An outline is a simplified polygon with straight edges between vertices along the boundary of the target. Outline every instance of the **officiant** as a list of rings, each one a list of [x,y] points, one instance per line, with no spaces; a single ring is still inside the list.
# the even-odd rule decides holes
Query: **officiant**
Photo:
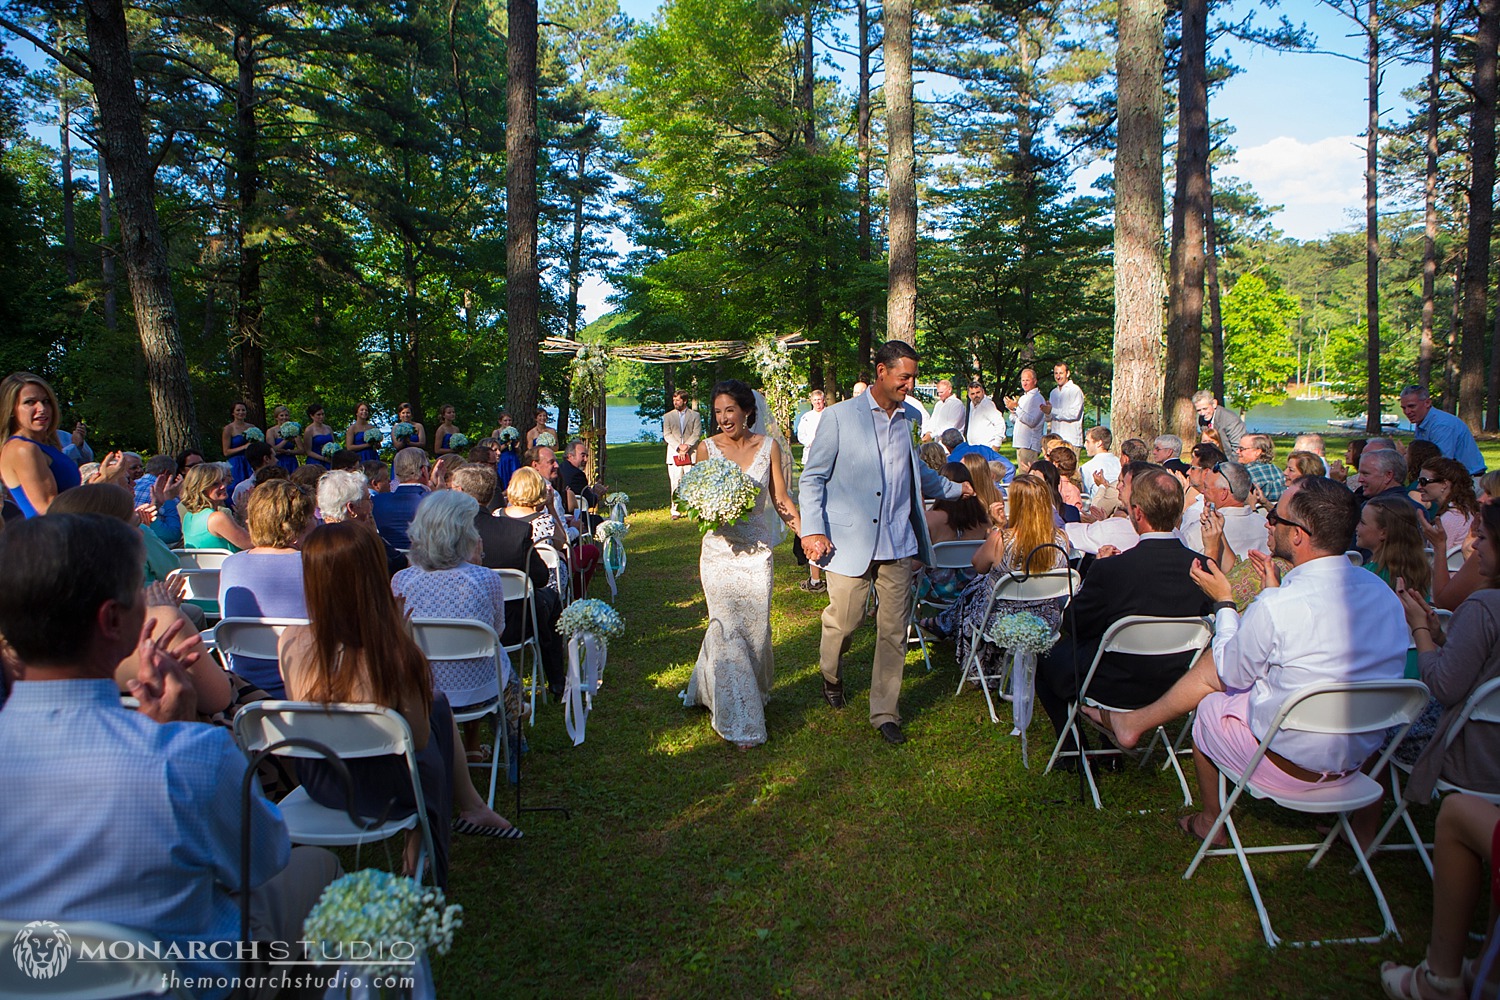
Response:
[[[675,520],[681,517],[676,505],[677,490],[684,471],[693,464],[694,452],[702,435],[701,419],[698,413],[689,407],[687,392],[679,389],[673,395],[673,408],[663,415],[662,432],[666,445],[666,460],[671,492],[671,518]]]

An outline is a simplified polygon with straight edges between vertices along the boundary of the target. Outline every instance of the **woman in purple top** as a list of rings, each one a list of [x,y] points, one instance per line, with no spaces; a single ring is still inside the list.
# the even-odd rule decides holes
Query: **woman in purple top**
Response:
[[[252,491],[246,505],[248,528],[254,547],[225,558],[220,570],[219,606],[225,618],[284,618],[303,619],[307,618],[300,544],[315,523],[313,517],[314,499],[287,479],[265,482]],[[285,696],[284,682],[275,660],[232,656],[229,669],[278,699]]]
[[[57,429],[59,414],[56,397],[49,385],[37,375],[16,371],[0,382],[0,411],[6,419],[6,439],[0,447],[0,478],[23,513],[28,518],[43,514],[57,494],[80,484],[78,466],[60,450]]]

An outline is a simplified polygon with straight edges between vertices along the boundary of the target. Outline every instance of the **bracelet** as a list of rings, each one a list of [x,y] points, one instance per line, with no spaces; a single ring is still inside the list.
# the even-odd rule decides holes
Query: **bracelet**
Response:
[[[1410,630],[1414,634],[1419,631],[1426,631],[1431,635],[1431,629],[1426,626],[1419,626]]]

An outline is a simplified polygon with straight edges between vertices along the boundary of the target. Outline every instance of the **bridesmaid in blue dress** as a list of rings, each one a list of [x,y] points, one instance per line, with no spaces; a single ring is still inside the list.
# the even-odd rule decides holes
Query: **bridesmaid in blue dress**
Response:
[[[456,408],[448,403],[440,407],[441,421],[435,432],[435,441],[434,454],[438,457],[455,452],[450,446],[450,440],[454,434],[461,433],[455,422],[456,418]]]
[[[221,434],[223,454],[230,465],[233,478],[231,489],[240,482],[251,477],[254,472],[244,454],[252,438],[246,433],[255,427],[248,422],[248,406],[243,402],[236,402],[232,410],[232,421],[223,427]]]
[[[372,408],[366,403],[357,404],[355,419],[344,432],[344,447],[357,452],[360,462],[378,460],[378,448],[383,433],[370,423]]]
[[[338,436],[332,428],[324,422],[325,410],[321,404],[313,403],[307,409],[309,423],[303,432],[304,453],[309,464],[314,464],[326,470],[332,469],[331,462],[323,453],[324,446],[331,441],[337,440]]]
[[[81,484],[78,466],[60,450],[57,429],[60,417],[55,393],[43,379],[28,372],[15,372],[0,382],[0,410],[6,418],[6,438],[0,449],[0,476],[14,501],[27,518],[44,514],[57,494]]]
[[[393,451],[399,451],[407,447],[413,446],[426,449],[428,444],[425,428],[423,424],[414,420],[414,412],[412,406],[409,402],[402,402],[398,408],[396,422],[410,424],[414,430],[414,434],[408,438],[393,440]]]
[[[267,440],[276,454],[278,464],[290,474],[298,468],[297,456],[301,453],[301,435],[299,426],[297,433],[290,436],[284,436],[281,431],[282,427],[292,419],[290,409],[284,405],[278,405],[274,410],[271,425],[267,431]]]

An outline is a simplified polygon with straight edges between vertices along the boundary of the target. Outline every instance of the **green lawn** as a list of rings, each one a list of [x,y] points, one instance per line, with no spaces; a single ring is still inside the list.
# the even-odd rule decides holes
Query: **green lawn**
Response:
[[[837,715],[821,702],[816,664],[818,598],[801,592],[788,546],[779,548],[773,627],[778,667],[766,747],[740,753],[713,734],[704,711],[684,709],[676,697],[690,674],[705,620],[697,576],[698,534],[690,521],[669,522],[659,446],[635,445],[609,449],[611,484],[633,496],[628,566],[618,602],[630,634],[612,644],[606,682],[582,747],[570,746],[559,705],[541,710],[525,761],[527,802],[567,804],[573,816],[509,813],[527,832],[519,844],[457,837],[450,896],[467,908],[455,950],[435,964],[440,993],[448,996],[633,997],[1377,996],[1381,959],[1419,960],[1428,935],[1431,886],[1412,854],[1386,855],[1375,864],[1407,940],[1380,945],[1267,950],[1239,870],[1232,859],[1210,859],[1191,882],[1180,879],[1194,849],[1173,826],[1182,800],[1170,775],[1152,771],[1103,776],[1104,812],[1081,805],[1076,777],[1041,774],[1050,745],[1045,719],[1033,725],[1031,769],[1023,769],[1017,740],[989,722],[979,693],[952,694],[958,678],[949,647],[936,652],[932,673],[910,659],[902,702],[911,742],[889,748],[866,723],[873,629],[860,633],[848,662],[851,707]],[[1371,933],[1377,913],[1347,851],[1338,850],[1311,874],[1297,856],[1260,858],[1255,865],[1279,931],[1291,938]],[[1243,824],[1248,839],[1307,837],[1308,823],[1257,807]]]

